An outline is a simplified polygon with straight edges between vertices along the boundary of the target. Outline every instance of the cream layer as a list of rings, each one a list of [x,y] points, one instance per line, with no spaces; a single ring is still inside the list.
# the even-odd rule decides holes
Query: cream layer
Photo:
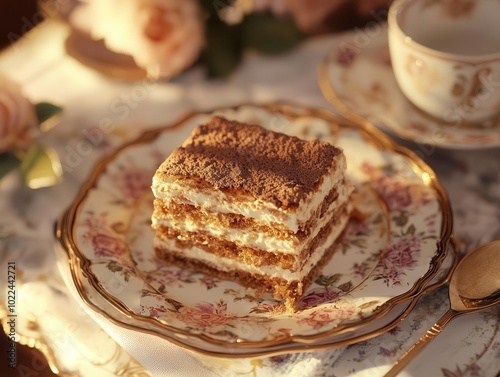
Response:
[[[344,207],[348,201],[352,192],[352,186],[348,184],[340,187],[337,199],[332,202],[327,210],[319,220],[311,231],[308,237],[300,239],[292,234],[285,238],[277,238],[268,233],[260,231],[256,231],[249,228],[240,228],[236,229],[218,226],[214,223],[209,222],[205,223],[195,222],[190,219],[178,216],[174,217],[169,217],[167,213],[163,217],[161,212],[155,211],[152,218],[152,227],[155,229],[164,226],[187,232],[202,232],[217,238],[232,242],[239,246],[243,246],[251,248],[275,253],[300,254],[303,249],[308,246],[310,241],[316,237],[319,232],[331,219],[333,215]],[[266,223],[264,224],[272,228],[272,224]]]
[[[341,186],[344,180],[344,174],[346,167],[345,157],[342,153],[332,161],[332,166],[327,174],[323,176],[318,188],[314,191],[309,193],[299,204],[297,208],[278,208],[272,203],[257,199],[248,194],[239,194],[235,197],[230,191],[200,188],[197,181],[184,177],[180,180],[175,177],[169,177],[164,180],[155,175],[152,184],[152,190],[156,198],[164,199],[166,201],[173,200],[178,203],[194,205],[208,212],[234,213],[253,218],[259,221],[270,223],[282,223],[293,232],[297,232],[301,225],[305,224],[318,209],[333,187]]]
[[[281,278],[290,282],[296,280],[300,281],[309,274],[314,267],[321,259],[337,239],[347,224],[350,214],[349,210],[345,210],[338,218],[330,233],[322,244],[318,246],[309,259],[305,260],[302,268],[295,272],[275,266],[256,266],[248,264],[207,252],[195,246],[188,248],[178,248],[176,244],[176,240],[157,236],[154,240],[154,247],[163,250],[168,250],[169,253],[182,254],[182,258],[188,258],[194,260],[199,261],[217,270],[228,272],[241,271],[270,278]]]

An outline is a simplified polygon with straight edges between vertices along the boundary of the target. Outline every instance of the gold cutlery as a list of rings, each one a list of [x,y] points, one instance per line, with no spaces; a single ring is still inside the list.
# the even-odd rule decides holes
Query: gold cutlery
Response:
[[[450,309],[415,343],[395,362],[390,370],[384,377],[394,377],[399,373],[438,335],[442,332],[446,325],[458,316],[475,312],[485,309],[500,303],[500,240],[496,240],[478,247],[469,253],[460,261],[452,275],[449,286]]]

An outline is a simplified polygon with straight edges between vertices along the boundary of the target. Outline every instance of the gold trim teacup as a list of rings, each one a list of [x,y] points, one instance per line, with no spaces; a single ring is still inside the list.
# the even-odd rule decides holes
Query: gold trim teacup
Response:
[[[389,30],[388,35],[392,66],[399,86],[407,98],[417,107],[429,114],[450,123],[467,122],[479,122],[492,117],[500,113],[500,0],[396,0],[391,5],[388,18]]]

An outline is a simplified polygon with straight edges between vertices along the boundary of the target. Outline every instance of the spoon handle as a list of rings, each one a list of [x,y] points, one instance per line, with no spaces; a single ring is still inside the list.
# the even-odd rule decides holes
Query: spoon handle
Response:
[[[399,358],[393,365],[391,369],[383,377],[394,377],[398,375],[415,357],[419,355],[422,351],[436,336],[440,334],[447,324],[456,317],[459,313],[452,309],[450,309],[440,318],[439,318],[433,326],[416,342],[404,353]]]

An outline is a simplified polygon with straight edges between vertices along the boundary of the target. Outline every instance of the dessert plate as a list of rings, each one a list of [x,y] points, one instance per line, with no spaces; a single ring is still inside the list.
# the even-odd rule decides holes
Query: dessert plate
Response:
[[[320,68],[319,80],[322,91],[331,104],[345,116],[352,120],[357,120],[361,117],[387,132],[404,139],[425,145],[454,149],[480,149],[500,146],[500,116],[478,124],[460,122],[458,113],[454,122],[447,123],[429,115],[415,107],[404,95],[399,88],[392,70],[389,54],[386,25],[370,30],[370,37],[356,33],[350,33],[343,37],[334,49],[327,55]]]
[[[56,247],[58,254],[58,267],[70,291],[78,301],[82,297],[87,310],[93,310],[101,314],[113,324],[122,329],[127,329],[143,333],[155,334],[157,340],[153,346],[161,349],[163,341],[175,344],[193,352],[193,356],[208,366],[218,365],[221,356],[224,360],[229,358],[246,359],[260,357],[268,357],[285,353],[318,350],[326,349],[348,345],[372,338],[386,332],[398,325],[413,309],[419,298],[424,294],[442,285],[447,282],[457,261],[457,254],[458,248],[453,244],[453,252],[449,252],[442,264],[440,270],[422,291],[411,299],[395,305],[385,314],[379,318],[338,332],[318,342],[308,343],[291,342],[275,346],[235,348],[229,347],[225,344],[215,344],[196,337],[188,337],[165,328],[161,328],[139,318],[133,318],[118,310],[95,290],[79,270],[73,274],[78,277],[74,280],[70,269],[67,262],[68,258],[67,250],[58,243]],[[134,335],[127,334],[126,338],[130,339]],[[103,327],[108,328],[110,324],[106,323]],[[154,364],[154,359],[149,361]],[[84,294],[80,297],[79,292]]]
[[[318,342],[365,325],[382,317],[397,305],[419,295],[438,273],[447,255],[452,228],[451,211],[447,196],[431,170],[422,162],[375,130],[346,122],[326,112],[287,105],[248,106],[216,112],[232,119],[261,124],[272,129],[308,138],[321,138],[343,148],[348,162],[348,172],[358,188],[357,206],[363,215],[361,219],[351,221],[331,261],[305,294],[296,313],[282,312],[277,302],[265,295],[261,297],[233,282],[219,280],[192,270],[165,265],[155,257],[150,243],[154,234],[149,225],[151,211],[150,182],[156,168],[189,134],[194,127],[208,119],[211,114],[193,114],[173,126],[147,132],[138,140],[125,146],[100,164],[73,204],[60,220],[57,227],[57,235],[71,262],[72,274],[80,295],[86,299],[85,284],[89,284],[109,305],[137,322],[134,326],[187,345],[195,338],[201,345],[226,346],[230,344],[233,349],[266,348]]]

